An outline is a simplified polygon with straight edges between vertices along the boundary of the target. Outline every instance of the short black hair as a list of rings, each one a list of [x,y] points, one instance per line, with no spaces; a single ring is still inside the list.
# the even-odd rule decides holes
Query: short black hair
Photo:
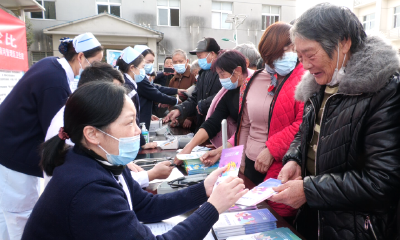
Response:
[[[218,68],[226,72],[231,73],[239,66],[242,68],[242,74],[248,75],[247,74],[246,59],[244,55],[238,51],[236,50],[221,50],[217,58],[213,63],[211,69],[212,71],[216,72],[216,68]]]
[[[155,53],[149,48],[145,50],[140,54],[144,55],[142,56],[145,57],[149,54],[153,55],[155,58]]]
[[[169,56],[164,59],[164,65],[166,61],[166,60],[171,59],[172,61],[172,57]]]
[[[124,78],[120,72],[109,64],[108,63],[100,62],[95,61],[88,67],[83,71],[80,77],[80,79],[78,83],[78,87],[79,87],[89,82],[96,81],[113,82],[114,78],[115,79],[122,83],[120,84],[125,84]]]

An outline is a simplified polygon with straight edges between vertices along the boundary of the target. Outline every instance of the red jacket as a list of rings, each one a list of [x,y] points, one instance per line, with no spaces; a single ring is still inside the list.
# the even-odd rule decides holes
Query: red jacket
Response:
[[[294,95],[296,86],[300,81],[305,71],[301,63],[299,63],[292,72],[290,76],[277,89],[270,107],[269,117],[269,123],[268,140],[265,142],[267,147],[274,158],[274,161],[268,170],[265,179],[273,178],[277,178],[279,173],[282,168],[282,159],[289,147],[299,129],[302,119],[304,103],[295,100]],[[295,216],[296,210],[286,205],[272,202],[268,202],[271,207],[281,216]],[[244,98],[245,99],[247,91],[246,92],[247,85],[251,86],[252,78],[244,83],[241,90],[239,107]],[[238,144],[238,134],[236,134],[235,143]],[[240,123],[238,123],[237,133],[240,132]],[[241,112],[238,117],[241,121]],[[257,75],[256,72],[253,77]]]

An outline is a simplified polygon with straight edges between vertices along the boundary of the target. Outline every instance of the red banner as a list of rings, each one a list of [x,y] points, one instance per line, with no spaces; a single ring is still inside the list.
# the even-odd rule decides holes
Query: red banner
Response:
[[[29,67],[28,62],[27,48],[25,23],[19,19],[0,9],[0,69],[6,70],[23,71],[27,71]]]

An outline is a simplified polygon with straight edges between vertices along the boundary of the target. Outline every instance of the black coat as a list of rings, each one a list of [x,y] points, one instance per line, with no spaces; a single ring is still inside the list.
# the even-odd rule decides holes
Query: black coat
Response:
[[[141,81],[142,82],[137,83],[140,102],[140,121],[145,123],[147,129],[149,129],[151,119],[153,102],[155,102],[172,105],[176,105],[177,101],[175,97],[169,95],[177,94],[177,89],[173,88],[165,87],[154,85],[148,81],[147,77]]]
[[[395,239],[396,221],[396,211],[399,200],[400,186],[400,88],[398,71],[400,67],[396,52],[392,48],[377,37],[368,37],[364,48],[353,54],[347,64],[345,78],[341,80],[338,92],[330,97],[327,101],[322,116],[320,132],[316,154],[315,176],[306,176],[305,172],[308,148],[312,138],[315,121],[323,99],[325,86],[318,85],[311,74],[306,74],[296,88],[296,99],[305,101],[303,121],[299,131],[283,159],[283,163],[294,160],[301,166],[304,180],[304,190],[307,202],[305,209],[318,210],[318,230],[314,234],[319,233],[321,239]],[[314,221],[309,217],[298,224],[304,226]],[[309,238],[310,231],[303,228],[298,230]],[[300,220],[302,215],[308,215],[307,211],[300,212]]]
[[[207,113],[212,101],[222,86],[220,82],[219,77],[217,73],[210,70],[200,70],[197,82],[196,87],[191,96],[185,102],[175,107],[181,112],[180,118],[185,119],[191,116],[197,116],[197,123],[196,132],[205,120]],[[198,114],[196,107],[199,106],[199,109],[202,115]]]

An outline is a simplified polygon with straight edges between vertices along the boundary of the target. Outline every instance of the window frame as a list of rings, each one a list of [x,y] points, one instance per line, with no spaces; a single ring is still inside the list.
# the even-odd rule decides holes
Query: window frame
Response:
[[[121,8],[122,4],[122,0],[121,1],[121,3],[111,3],[110,0],[103,0],[100,2],[96,1],[96,11],[97,15],[99,14],[98,9],[98,5],[100,5],[107,6],[108,8],[108,14],[111,14],[111,6],[119,6],[120,8],[120,16],[116,16],[121,18],[122,18],[122,13]],[[115,16],[117,15],[113,15]]]
[[[221,10],[216,10],[211,8],[211,21],[212,21],[212,15],[214,13],[219,13],[220,17],[220,27],[218,28],[213,28],[212,23],[212,22],[211,23],[211,29],[219,29],[228,30],[232,30],[232,23],[230,23],[230,27],[228,28],[222,28],[222,14],[224,13],[229,14],[233,14],[233,2],[228,2],[216,1],[212,1],[212,3],[216,2],[220,4],[220,6]],[[222,3],[231,3],[232,9],[231,11],[223,10],[222,9]]]
[[[365,31],[374,30],[375,28],[375,13],[376,12],[364,15],[362,21],[363,19],[362,23],[364,30]],[[372,22],[374,26],[372,28],[368,28],[368,30],[364,25],[364,24],[368,24],[368,22],[370,26]],[[372,15],[374,16],[373,20],[368,20],[364,20],[364,18],[366,19],[368,15],[369,16]]]
[[[278,21],[281,21],[281,5],[269,5],[263,4],[262,7],[263,10],[264,6],[268,6],[269,8],[270,13],[266,13],[262,12],[261,16],[263,19],[263,16],[267,17],[267,16],[271,17],[275,17],[278,16]],[[271,13],[272,11],[271,12],[271,7],[278,7],[279,9],[279,14],[275,14]],[[264,31],[265,31],[267,27],[268,28],[271,24],[269,26],[265,26],[265,28],[263,28],[263,22],[261,22],[261,30]],[[274,23],[277,22],[276,20]]]
[[[393,28],[400,28],[400,21],[399,21],[399,25],[397,27],[396,24],[396,17],[400,20],[400,5],[395,7],[394,6],[393,17],[393,22],[394,20]],[[399,12],[397,14],[396,12],[396,8],[399,8]]]
[[[33,65],[39,61],[47,57],[55,56],[54,55],[52,51],[30,51],[32,61],[32,65]],[[34,53],[44,53],[44,57],[36,61],[34,61]]]
[[[170,4],[170,0],[166,0],[168,1],[168,6],[158,6],[157,0],[156,0],[157,8],[157,26],[166,27],[180,27],[181,25],[181,9],[180,11],[181,5],[181,0],[179,0],[179,7],[171,7]],[[160,25],[159,22],[159,9],[164,9],[168,10],[168,18],[167,16],[168,21],[168,25]],[[171,9],[178,9],[179,13],[179,17],[178,15],[179,21],[179,25],[177,26],[171,26]]]
[[[55,17],[54,19],[52,18],[45,18],[45,11],[41,11],[42,15],[42,18],[32,18],[32,13],[30,13],[30,19],[36,20],[57,20],[57,14],[56,7],[54,4]],[[44,3],[44,2],[48,1],[46,2],[54,2],[55,4],[56,0],[35,0],[44,8],[45,8]]]

